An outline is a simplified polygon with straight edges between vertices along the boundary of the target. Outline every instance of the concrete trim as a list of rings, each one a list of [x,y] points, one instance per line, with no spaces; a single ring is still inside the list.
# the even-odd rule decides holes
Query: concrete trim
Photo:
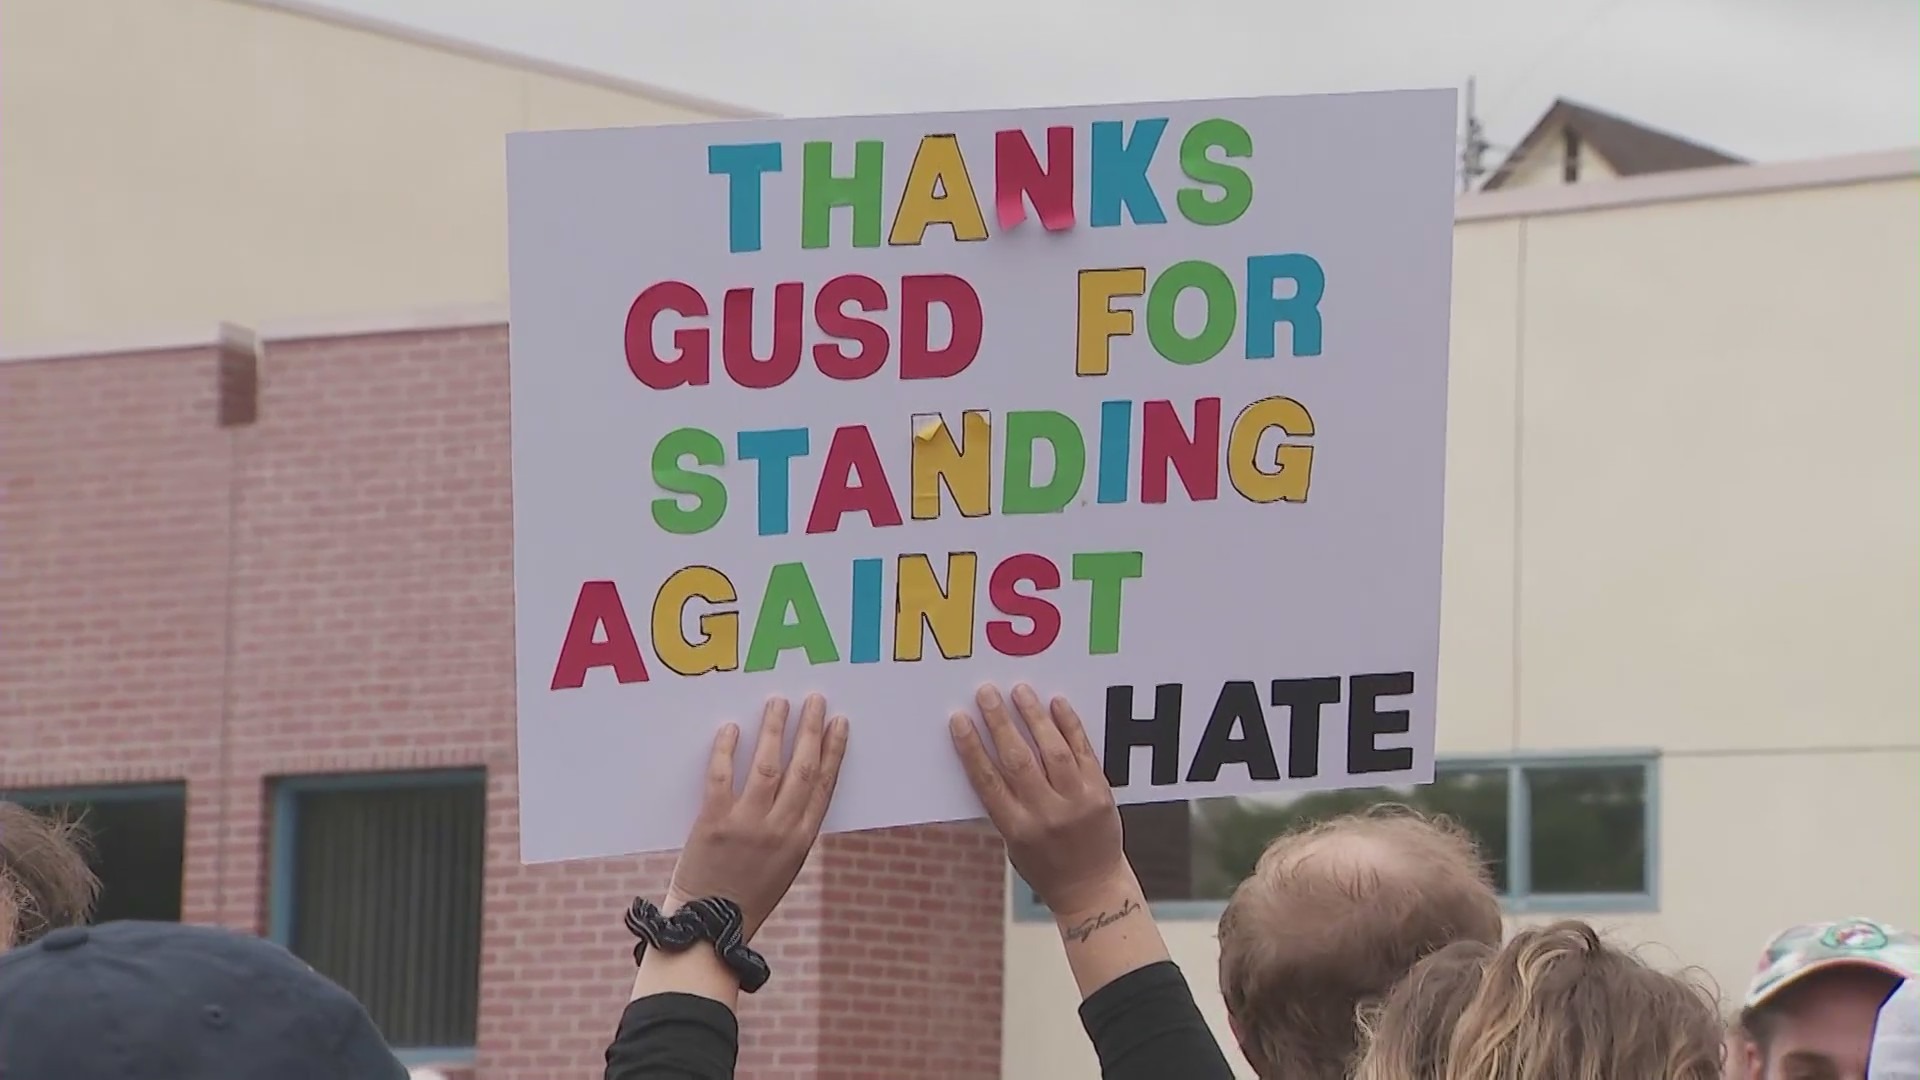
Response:
[[[1607,181],[1469,193],[1458,200],[1456,222],[1547,216],[1655,204],[1904,179],[1920,176],[1920,147],[1814,160],[1748,165],[1730,165],[1653,174]]]
[[[257,353],[260,342],[252,330],[235,324],[219,323],[206,330],[186,330],[116,338],[81,339],[55,344],[20,347],[0,347],[0,365],[71,359],[124,356],[150,353],[229,348],[242,352]]]
[[[316,0],[229,0],[244,5],[282,13],[381,36],[491,64],[587,84],[648,99],[662,104],[702,113],[718,119],[766,118],[773,114],[662,87],[432,32],[388,19],[342,11]]]
[[[265,321],[258,328],[258,336],[263,343],[283,343],[306,340],[412,333],[504,326],[508,320],[507,308],[499,303],[418,309],[374,314],[327,316]]]

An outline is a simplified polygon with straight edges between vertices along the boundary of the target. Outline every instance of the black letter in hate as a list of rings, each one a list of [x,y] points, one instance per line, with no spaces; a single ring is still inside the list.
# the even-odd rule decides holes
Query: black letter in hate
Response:
[[[1134,688],[1129,685],[1109,686],[1106,695],[1104,750],[1104,768],[1109,785],[1119,789],[1129,784],[1131,751],[1144,745],[1151,749],[1150,785],[1165,786],[1176,784],[1179,778],[1180,729],[1182,684],[1161,684],[1155,687],[1153,715],[1145,718],[1137,718],[1133,712]]]
[[[1253,681],[1231,681],[1224,684],[1198,747],[1187,777],[1188,782],[1205,782],[1217,779],[1222,766],[1228,763],[1245,764],[1251,779],[1278,780],[1279,772],[1256,685]],[[1236,727],[1243,733],[1243,737],[1235,738]]]
[[[1413,751],[1409,748],[1382,749],[1376,745],[1377,737],[1384,734],[1406,734],[1410,729],[1410,713],[1405,710],[1380,711],[1376,706],[1376,698],[1410,695],[1414,688],[1414,676],[1411,671],[1351,676],[1352,693],[1349,705],[1347,768],[1350,775],[1407,770],[1413,766]]]
[[[1322,707],[1339,702],[1341,695],[1341,680],[1337,677],[1312,678],[1273,680],[1270,691],[1270,704],[1289,708],[1287,772],[1290,779],[1309,778],[1318,775]]]

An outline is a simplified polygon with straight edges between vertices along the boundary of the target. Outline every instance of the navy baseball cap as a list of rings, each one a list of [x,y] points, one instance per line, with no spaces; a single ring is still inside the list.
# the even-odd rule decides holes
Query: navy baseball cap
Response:
[[[406,1080],[408,1072],[389,1049],[365,1009],[354,997],[278,945],[227,930],[167,923],[115,922],[56,930],[29,946],[0,954],[0,1078],[18,1080]]]

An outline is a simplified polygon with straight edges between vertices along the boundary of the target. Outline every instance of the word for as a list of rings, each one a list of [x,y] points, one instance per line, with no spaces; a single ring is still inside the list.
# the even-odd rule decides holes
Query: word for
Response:
[[[832,215],[837,208],[850,211],[852,247],[869,248],[882,245],[886,144],[879,139],[854,142],[850,173],[835,172],[835,146],[830,141],[807,141],[801,146],[800,243],[803,249],[828,248],[832,242]],[[918,246],[931,226],[945,225],[957,242],[987,240],[988,230],[975,185],[956,134],[923,135],[895,202],[891,226],[885,229],[889,246]],[[1125,218],[1137,225],[1164,225],[1168,219],[1148,174],[1161,146],[1169,118],[1136,119],[1130,130],[1122,120],[1093,121],[1089,126],[1088,222],[1094,227],[1117,227]],[[1050,232],[1071,228],[1078,217],[1074,205],[1075,129],[1067,125],[1047,128],[1044,166],[1025,132],[1015,128],[994,133],[993,170],[999,225],[1009,230],[1024,219],[1027,201]],[[1174,200],[1180,214],[1195,225],[1216,226],[1238,220],[1252,203],[1253,182],[1246,170],[1230,162],[1251,158],[1254,144],[1246,128],[1232,121],[1215,117],[1193,124],[1179,141],[1180,169],[1196,185],[1179,189]],[[708,148],[708,174],[727,177],[729,250],[735,253],[760,251],[763,243],[763,193],[766,177],[785,170],[785,149],[779,141],[713,145]]]
[[[1225,428],[1220,397],[1196,399],[1190,425],[1170,400],[1102,401],[1092,450],[1095,500],[1103,504],[1126,503],[1138,476],[1138,500],[1151,505],[1167,502],[1176,473],[1189,502],[1219,499],[1223,470],[1234,492],[1253,503],[1305,502],[1309,492],[1314,448],[1287,440],[1314,435],[1313,419],[1300,402],[1276,395],[1246,405]],[[908,438],[908,511],[913,521],[937,520],[949,503],[964,518],[986,517],[994,510],[994,424],[987,410],[963,412],[958,438],[939,414],[915,414]],[[1076,420],[1053,409],[1005,412],[1000,426],[1000,514],[1056,513],[1079,500],[1089,472],[1089,439]],[[655,484],[669,495],[651,502],[652,519],[667,533],[702,534],[722,521],[732,498],[726,482],[713,471],[728,465],[728,447],[717,435],[701,428],[683,427],[666,433],[655,445],[651,461]],[[871,528],[902,526],[902,506],[869,428],[858,424],[836,428],[828,441],[804,530],[809,534],[837,532],[847,514],[862,514]],[[755,464],[756,531],[762,536],[787,535],[792,526],[793,463],[811,456],[815,442],[808,428],[738,431],[733,440],[734,459]],[[1050,475],[1038,476],[1036,449],[1044,444],[1052,461]]]
[[[963,660],[974,656],[979,599],[979,557],[973,552],[948,553],[944,586],[927,554],[897,555],[891,602],[887,602],[882,558],[852,560],[851,608],[839,638],[822,608],[807,565],[794,561],[771,567],[745,644],[744,671],[772,670],[786,651],[799,650],[813,667],[842,661],[860,665],[880,662],[887,615],[892,613],[891,661],[922,661],[928,636],[942,659]],[[726,573],[709,566],[686,566],[672,573],[656,592],[647,625],[653,655],[671,671],[687,677],[743,669],[740,593]],[[623,685],[651,678],[635,631],[615,582],[589,581],[582,584],[549,687],[554,690],[581,688],[591,670],[604,667]],[[1047,556],[1025,552],[1002,559],[986,578],[987,600],[1003,618],[986,621],[983,634],[989,646],[1004,656],[1032,656],[1053,646],[1063,631],[1061,609],[1043,594],[1062,587],[1061,568]],[[1124,582],[1142,577],[1144,557],[1140,551],[1079,552],[1070,558],[1070,576],[1088,585],[1087,649],[1090,656],[1118,653]],[[693,620],[698,634],[687,634],[687,615],[696,602],[708,607]]]
[[[828,379],[854,382],[879,374],[897,349],[899,379],[945,379],[966,370],[977,357],[984,334],[983,302],[968,280],[949,274],[905,275],[893,290],[865,274],[844,274],[826,281],[809,300],[804,282],[782,282],[773,286],[770,341],[757,340],[755,287],[725,289],[719,302],[718,354],[726,378],[745,389],[771,389],[791,381],[806,358]],[[1076,373],[1085,377],[1108,374],[1112,338],[1135,334],[1135,311],[1114,301],[1141,297],[1149,344],[1169,363],[1192,366],[1214,359],[1243,330],[1246,359],[1273,359],[1278,353],[1278,327],[1288,326],[1292,356],[1319,356],[1322,351],[1321,303],[1327,286],[1322,265],[1308,254],[1284,253],[1249,257],[1239,287],[1224,269],[1202,260],[1178,261],[1151,278],[1145,267],[1080,270],[1077,293]],[[713,377],[716,329],[704,323],[715,309],[697,288],[683,281],[663,281],[642,290],[630,306],[624,325],[624,352],[629,369],[641,383],[655,390],[708,385]],[[1182,297],[1192,291],[1203,301],[1201,326],[1191,335],[1181,329],[1175,313]],[[934,306],[943,308],[949,330],[944,345],[933,344]],[[668,314],[680,320],[666,336],[666,350],[655,333]],[[893,310],[895,294],[900,304],[892,327],[871,315]],[[1283,282],[1291,287],[1287,295],[1277,295]]]
[[[1227,681],[1217,693],[1201,736],[1184,771],[1185,783],[1214,782],[1226,766],[1243,767],[1251,780],[1278,780],[1281,775],[1265,705],[1288,711],[1284,723],[1286,776],[1295,780],[1318,776],[1323,707],[1340,703],[1344,686],[1347,705],[1346,774],[1351,775],[1403,771],[1413,767],[1412,749],[1379,747],[1380,736],[1409,734],[1411,718],[1406,710],[1380,709],[1380,698],[1408,696],[1415,688],[1414,674],[1403,672],[1272,680],[1264,700],[1256,681]],[[1169,786],[1182,782],[1181,755],[1184,684],[1173,683],[1154,687],[1152,714],[1142,717],[1135,714],[1135,687],[1128,685],[1109,686],[1106,693],[1104,770],[1112,787],[1121,788],[1132,782],[1132,754],[1138,747],[1150,750],[1149,786]]]

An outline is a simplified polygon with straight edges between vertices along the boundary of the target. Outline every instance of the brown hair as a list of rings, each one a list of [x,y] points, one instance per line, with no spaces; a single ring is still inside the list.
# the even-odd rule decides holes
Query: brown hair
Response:
[[[43,815],[16,804],[0,801],[0,892],[5,892],[12,915],[8,923],[11,933],[0,933],[15,945],[29,944],[53,929],[85,922],[97,897],[99,883],[86,862],[79,829],[67,819]]]
[[[1427,819],[1403,807],[1381,807],[1287,833],[1271,842],[1248,878],[1235,891],[1220,921],[1220,986],[1246,1055],[1260,1076],[1275,1080],[1329,1080],[1346,1077],[1359,1041],[1357,1011],[1378,1002],[1422,958],[1456,941],[1498,942],[1503,932],[1499,902],[1473,840],[1450,821]]]
[[[1710,995],[1695,982],[1653,970],[1631,954],[1605,944],[1589,924],[1567,921],[1521,932],[1501,950],[1470,946],[1438,953],[1418,965],[1367,1023],[1369,1044],[1354,1076],[1356,1080],[1721,1080],[1724,1029]]]

